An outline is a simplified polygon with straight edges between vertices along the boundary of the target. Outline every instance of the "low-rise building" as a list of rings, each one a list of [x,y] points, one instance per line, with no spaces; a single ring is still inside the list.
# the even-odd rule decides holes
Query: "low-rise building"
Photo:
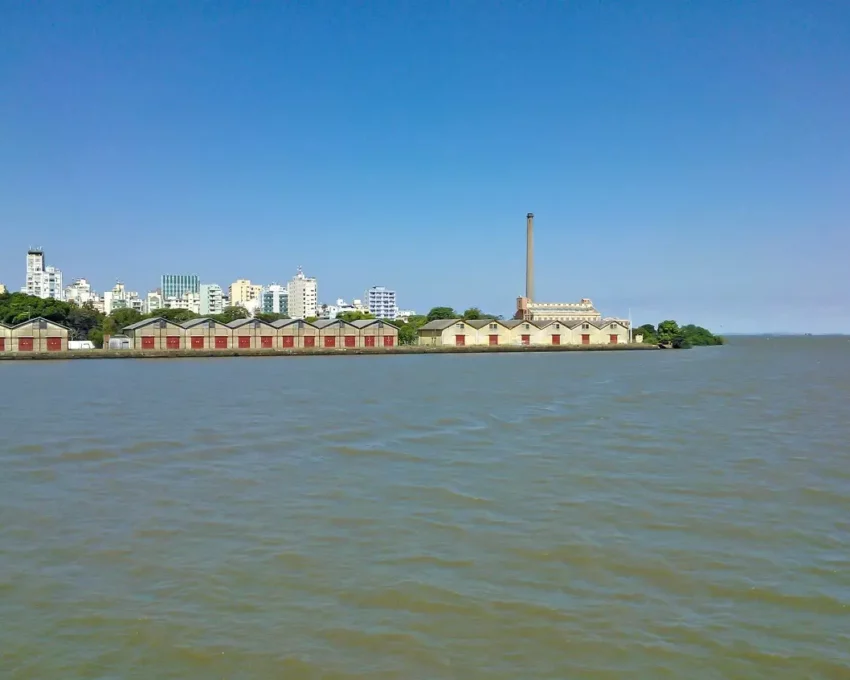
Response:
[[[187,321],[182,324],[185,331],[185,344],[187,349],[198,350],[226,350],[232,347],[233,332],[229,325],[206,318],[200,318]]]
[[[239,319],[226,324],[230,327],[232,334],[232,346],[237,349],[276,349],[278,345],[276,341],[278,333],[276,328],[269,323],[256,319]]]
[[[379,319],[364,320],[366,319],[349,322],[360,331],[359,346],[368,348],[375,347],[393,347],[398,345],[398,328],[394,325]]]
[[[360,333],[359,328],[351,323],[338,319],[320,319],[313,324],[319,331],[319,346],[325,348],[355,348],[359,346]]]
[[[272,322],[272,326],[276,328],[278,336],[278,348],[285,349],[311,348],[316,347],[316,341],[319,331],[315,325],[302,319],[283,319]]]
[[[629,322],[621,319],[588,320],[574,319],[565,321],[547,320],[478,320],[447,319],[432,321],[422,326],[419,330],[419,345],[440,346],[556,345],[578,345],[625,344],[629,342]]]
[[[50,320],[39,317],[13,325],[0,324],[0,352],[56,352],[68,350],[69,329],[62,325]]]
[[[163,318],[157,317],[143,320],[128,326],[123,329],[124,334],[132,340],[132,350],[180,350],[186,348],[186,329],[181,325]]]

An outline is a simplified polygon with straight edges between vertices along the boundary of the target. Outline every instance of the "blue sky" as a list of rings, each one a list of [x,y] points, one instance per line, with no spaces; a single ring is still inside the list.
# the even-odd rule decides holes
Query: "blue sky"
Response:
[[[39,244],[68,279],[86,276],[102,291],[119,278],[140,292],[156,286],[162,272],[188,272],[225,285],[241,276],[263,283],[288,279],[299,265],[319,279],[320,299],[352,298],[373,284],[397,288],[402,307],[472,306],[509,316],[524,285],[524,214],[535,212],[537,298],[559,302],[590,296],[606,315],[632,313],[637,323],[672,318],[727,332],[796,330],[804,317],[813,331],[850,331],[850,125],[850,4],[835,1],[553,2],[472,1],[268,2],[49,2],[0,0],[0,280],[12,289],[22,285],[26,247]]]

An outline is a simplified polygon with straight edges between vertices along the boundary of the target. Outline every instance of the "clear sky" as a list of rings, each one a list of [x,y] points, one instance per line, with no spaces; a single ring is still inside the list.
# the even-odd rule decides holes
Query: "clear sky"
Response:
[[[394,287],[402,307],[473,306],[509,316],[524,287],[525,213],[535,212],[537,299],[562,302],[590,296],[605,315],[633,314],[636,323],[672,318],[722,331],[850,331],[850,3],[837,0],[747,0],[534,2],[505,0],[324,2],[0,0],[0,281],[15,289],[23,284],[26,248],[39,244],[67,278],[88,277],[100,291],[119,278],[140,293],[157,286],[161,272],[193,273],[224,286],[240,276],[262,283],[288,280],[299,265],[318,279],[321,300],[357,297],[371,284]]]

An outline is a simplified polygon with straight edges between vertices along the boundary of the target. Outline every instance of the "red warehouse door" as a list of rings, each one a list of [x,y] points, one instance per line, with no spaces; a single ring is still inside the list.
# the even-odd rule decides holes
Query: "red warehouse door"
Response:
[[[333,336],[326,336],[324,339],[324,347],[327,348],[331,348],[335,347],[336,343],[335,342],[336,338]]]
[[[356,345],[356,340],[355,336],[345,336],[344,339],[344,346],[347,347],[355,347]]]
[[[215,337],[215,349],[228,349],[228,337]]]
[[[614,334],[610,334],[612,335],[609,335],[609,343],[612,344],[618,344],[618,335]]]
[[[559,335],[552,335],[552,345],[560,345],[561,343],[561,336]]]
[[[290,348],[294,347],[294,336],[283,336],[282,341],[283,347],[288,348]]]
[[[166,345],[167,349],[180,349],[180,336],[167,336],[166,341]]]
[[[0,351],[5,351],[5,338],[0,337]]]
[[[368,347],[375,347],[375,337],[373,336],[365,336],[364,341],[365,339],[365,346]]]
[[[590,343],[590,335],[588,334],[584,334],[580,337],[582,337],[582,344],[585,345],[589,345]]]
[[[22,337],[18,339],[18,347],[19,351],[33,351],[33,337]]]
[[[240,349],[251,348],[251,336],[239,336],[238,341],[238,346]]]
[[[465,336],[463,335],[456,335],[455,338],[455,342],[456,346],[464,346],[465,344]]]
[[[395,340],[394,336],[384,336],[383,339],[383,345],[386,347],[390,347],[394,346],[394,340]]]
[[[315,336],[304,336],[303,341],[304,347],[315,347]]]
[[[143,336],[141,345],[143,349],[154,349],[155,345],[155,338],[151,336]]]
[[[47,337],[47,351],[61,351],[62,345],[61,338],[57,337]]]
[[[521,343],[524,345],[530,345],[530,335],[522,335],[521,338]]]
[[[191,337],[191,345],[192,349],[204,349],[204,337]]]
[[[261,339],[261,347],[265,349],[269,349],[273,348],[273,342],[274,338],[270,337],[262,336]]]
[[[498,341],[499,337],[498,335],[489,335],[489,345],[493,346],[494,345],[498,345]]]

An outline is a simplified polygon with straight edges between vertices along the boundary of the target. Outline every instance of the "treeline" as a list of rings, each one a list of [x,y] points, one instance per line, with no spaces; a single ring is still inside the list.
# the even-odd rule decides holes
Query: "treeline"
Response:
[[[643,335],[643,343],[665,345],[681,349],[699,346],[707,346],[722,345],[726,342],[723,337],[712,333],[705,328],[691,324],[680,327],[676,321],[668,320],[659,323],[657,327],[650,324],[645,324],[633,330],[633,336]]]

